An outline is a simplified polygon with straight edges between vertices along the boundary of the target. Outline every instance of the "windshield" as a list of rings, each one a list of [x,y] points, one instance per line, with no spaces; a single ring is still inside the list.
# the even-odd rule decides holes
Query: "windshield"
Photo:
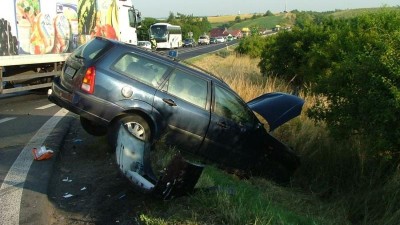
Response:
[[[166,25],[158,25],[156,26],[152,26],[150,29],[150,36],[156,40],[157,41],[166,41],[168,33]]]

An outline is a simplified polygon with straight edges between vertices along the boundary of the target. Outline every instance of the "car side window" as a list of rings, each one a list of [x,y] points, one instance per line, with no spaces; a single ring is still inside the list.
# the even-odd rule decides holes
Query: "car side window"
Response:
[[[139,56],[132,54],[125,54],[120,58],[116,61],[112,67],[112,69],[118,72],[133,78],[150,85],[154,87],[158,86],[162,77],[165,73],[168,68],[167,66],[160,64]]]
[[[252,112],[243,101],[234,94],[227,90],[219,86],[215,86],[215,99],[213,108],[213,112],[218,115],[229,119],[234,121],[238,123],[252,123],[254,119],[253,113]]]
[[[162,91],[165,91],[184,100],[202,108],[206,108],[207,96],[207,81],[179,70],[175,70],[171,75],[165,85]]]

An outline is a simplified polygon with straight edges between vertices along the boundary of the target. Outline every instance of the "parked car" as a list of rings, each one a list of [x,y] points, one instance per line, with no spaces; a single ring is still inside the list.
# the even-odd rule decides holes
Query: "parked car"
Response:
[[[216,38],[216,42],[218,43],[222,43],[226,41],[224,37],[220,36]]]
[[[215,37],[211,37],[210,40],[210,44],[216,44],[217,42],[217,38]]]
[[[232,41],[234,40],[234,37],[232,36],[227,36],[226,41],[229,41],[227,42]]]
[[[183,47],[192,47],[196,46],[196,43],[194,39],[192,38],[188,38],[186,39],[185,39],[183,43]]]
[[[293,150],[272,136],[258,118],[254,112],[265,118],[268,122],[270,130],[274,130],[287,121],[300,114],[304,101],[296,96],[283,93],[270,93],[262,95],[251,101],[246,103],[221,79],[208,73],[172,59],[165,55],[145,50],[139,47],[99,37],[97,37],[76,49],[68,58],[63,66],[61,75],[54,79],[48,98],[52,102],[78,115],[83,129],[94,136],[107,135],[111,146],[115,147],[122,154],[126,151],[116,144],[123,131],[133,138],[144,148],[139,155],[143,157],[143,161],[132,163],[130,158],[132,154],[124,155],[129,159],[117,161],[121,168],[132,169],[134,175],[124,174],[131,179],[145,180],[148,173],[149,158],[145,158],[147,147],[162,137],[167,143],[224,167],[242,170],[254,175],[271,176],[281,179],[287,179],[299,165],[299,158]],[[129,166],[122,166],[128,162]]]
[[[138,44],[136,44],[140,47],[142,47],[146,49],[151,49],[151,42],[149,41],[138,41]]]
[[[201,45],[209,45],[210,43],[210,38],[206,35],[202,35],[204,36],[200,36],[198,40],[198,44]]]

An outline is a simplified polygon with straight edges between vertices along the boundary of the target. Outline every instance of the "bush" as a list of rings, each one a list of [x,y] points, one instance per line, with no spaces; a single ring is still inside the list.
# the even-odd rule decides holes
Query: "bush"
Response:
[[[235,50],[236,52],[240,54],[244,54],[248,55],[253,58],[257,58],[260,57],[267,42],[265,38],[260,36],[249,36],[251,37],[247,37],[241,40],[238,46]]]
[[[308,113],[313,119],[326,122],[330,130],[335,137],[343,139],[356,136],[364,144],[363,148],[373,154],[384,154],[389,158],[394,156],[386,152],[400,152],[400,122],[397,117],[400,113],[400,65],[400,33],[398,29],[400,25],[400,10],[383,9],[375,13],[364,14],[350,19],[334,19],[330,17],[316,17],[314,22],[302,22],[303,29],[296,28],[291,32],[285,32],[279,33],[268,41],[262,53],[259,65],[263,74],[272,74],[282,78],[296,86],[311,86],[314,93],[324,97]]]
[[[393,10],[383,10],[377,13],[364,15],[338,23],[335,35],[331,35],[326,44],[315,50],[327,53],[324,58],[331,61],[330,67],[325,69],[318,77],[318,82],[314,89],[315,93],[326,97],[325,101],[320,101],[310,112],[310,116],[316,119],[325,121],[334,135],[340,138],[344,138],[355,135],[360,137],[365,146],[372,154],[384,154],[390,157],[386,151],[399,153],[400,147],[400,122],[398,115],[400,115],[400,64],[400,33],[397,29],[400,25],[400,12]]]

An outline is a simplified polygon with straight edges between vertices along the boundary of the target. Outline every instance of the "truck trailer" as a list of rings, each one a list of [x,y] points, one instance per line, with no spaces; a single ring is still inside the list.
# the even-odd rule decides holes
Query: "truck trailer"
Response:
[[[141,13],[134,6],[132,0],[3,0],[0,10],[0,94],[4,94],[35,89],[42,89],[50,87],[53,77],[60,75],[62,66],[65,60],[74,49],[90,40],[96,36],[100,36],[131,44],[137,45],[137,35],[136,31],[141,22]]]

